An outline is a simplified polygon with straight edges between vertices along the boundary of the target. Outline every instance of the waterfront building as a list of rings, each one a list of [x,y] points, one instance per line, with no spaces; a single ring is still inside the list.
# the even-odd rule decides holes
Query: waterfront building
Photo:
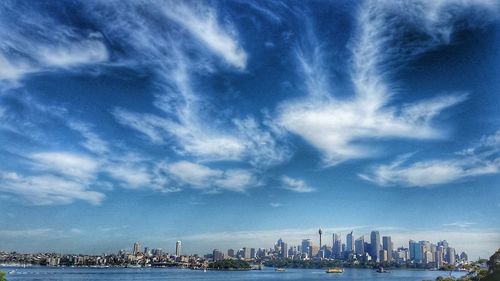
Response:
[[[227,253],[228,257],[234,258],[235,257],[235,253],[234,249],[228,249]]]
[[[468,255],[464,252],[463,251],[460,255],[460,260],[464,262],[467,262],[468,260]]]
[[[437,246],[437,248],[435,254],[435,260],[437,268],[441,268],[444,264],[444,247],[442,246]]]
[[[383,236],[382,239],[382,249],[386,251],[387,251],[388,257],[387,256],[387,261],[392,261],[393,249],[393,243],[391,237],[392,236]]]
[[[334,233],[333,236],[332,253],[333,257],[336,258],[340,258],[341,256],[342,248],[342,244],[340,235]]]
[[[378,231],[372,231],[370,237],[370,247],[371,251],[370,255],[371,255],[373,261],[379,261],[379,259],[378,255],[380,251],[380,235]]]
[[[419,263],[421,263],[423,259],[422,247],[421,247],[420,243],[417,242],[413,240],[410,240],[409,242],[410,260]]]
[[[224,255],[220,250],[216,249],[213,250],[212,258],[214,262],[217,261],[222,260],[224,259]]]
[[[448,247],[446,251],[446,260],[449,265],[454,265],[455,263],[455,249],[450,247]]]
[[[380,262],[387,262],[388,260],[388,254],[387,250],[382,250],[384,249],[380,250],[378,257]]]
[[[310,248],[310,256],[311,258],[316,257],[318,256],[319,250],[319,246],[313,245]]]
[[[141,251],[141,244],[139,242],[135,242],[133,246],[133,254],[136,255],[140,253]]]
[[[243,247],[242,251],[242,255],[243,259],[248,260],[252,259],[251,258],[251,252],[249,248],[245,247]]]
[[[301,250],[302,253],[306,253],[308,257],[311,257],[312,243],[313,242],[309,239],[306,239],[302,240]]]
[[[182,246],[181,241],[177,241],[176,244],[175,256],[179,257],[180,255],[181,257],[181,250]]]
[[[364,236],[362,236],[355,240],[355,251],[356,255],[364,255],[365,251],[364,250]]]
[[[346,237],[346,245],[345,252],[347,252],[349,254],[354,253],[355,248],[353,232],[352,230]]]
[[[250,248],[250,257],[251,259],[255,259],[256,257],[256,249],[254,248]],[[285,246],[286,248],[286,244],[285,242]]]

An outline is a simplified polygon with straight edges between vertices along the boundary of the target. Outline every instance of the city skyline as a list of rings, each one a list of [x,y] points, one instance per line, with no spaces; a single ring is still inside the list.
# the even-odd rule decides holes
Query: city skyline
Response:
[[[226,251],[214,248],[212,252],[207,254],[181,254],[181,240],[176,241],[175,248],[175,253],[170,253],[161,248],[141,247],[141,241],[134,242],[131,252],[123,248],[116,253],[103,253],[99,255],[83,255],[79,253],[20,253],[16,252],[8,253],[0,250],[0,264],[19,263],[22,259],[23,263],[28,262],[32,265],[63,266],[135,266],[148,267],[187,266],[191,268],[208,267],[207,262],[214,262],[229,259],[236,259],[260,263],[275,259],[343,261],[350,264],[357,263],[376,263],[415,267],[441,269],[444,265],[463,266],[470,261],[467,253],[458,251],[446,240],[434,242],[423,240],[418,241],[408,240],[408,247],[402,246],[395,248],[390,235],[382,235],[382,245],[380,239],[380,232],[375,230],[370,231],[370,242],[364,242],[364,234],[355,240],[355,246],[353,243],[353,230],[346,235],[346,242],[342,243],[341,234],[332,233],[332,246],[322,243],[323,230],[319,227],[319,246],[310,239],[302,239],[301,245],[290,245],[281,238],[276,241],[272,247],[254,247],[230,248]]]
[[[0,1],[0,209],[0,249],[24,251],[105,252],[139,241],[144,245],[174,245],[179,240],[185,242],[178,248],[185,253],[241,246],[252,247],[274,243],[277,236],[297,245],[303,238],[315,240],[322,225],[323,241],[330,241],[331,233],[354,233],[352,244],[364,233],[364,242],[371,242],[371,230],[377,229],[383,245],[383,233],[390,232],[395,246],[416,238],[431,241],[447,240],[474,258],[490,256],[500,243],[500,50],[500,2],[495,0],[389,1],[182,1],[164,0],[142,1],[5,1]]]

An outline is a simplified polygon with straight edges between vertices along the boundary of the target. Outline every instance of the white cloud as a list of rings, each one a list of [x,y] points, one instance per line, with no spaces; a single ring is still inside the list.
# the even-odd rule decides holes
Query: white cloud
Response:
[[[278,208],[283,206],[282,205],[281,203],[273,202],[272,202],[268,204],[270,205],[270,206],[274,208]]]
[[[30,155],[30,158],[36,162],[34,166],[40,169],[40,170],[52,172],[72,177],[77,180],[84,181],[93,177],[99,167],[99,163],[93,159],[84,155],[80,155],[66,152],[40,152]]]
[[[204,188],[209,188],[213,179],[222,176],[222,171],[213,169],[202,165],[186,161],[182,161],[169,165],[168,170],[170,173],[172,175],[182,182],[189,184],[195,187]]]
[[[151,173],[144,167],[128,163],[116,163],[110,162],[104,168],[107,173],[115,180],[124,184],[121,185],[126,188],[154,187]]]
[[[443,226],[448,227],[454,227],[465,228],[469,228],[475,225],[477,223],[471,222],[457,221],[459,222],[455,222],[443,224]]]
[[[19,196],[20,196],[32,204],[39,205],[68,204],[78,200],[85,201],[95,205],[99,204],[104,200],[105,195],[99,192],[88,190],[87,186],[83,183],[66,179],[62,177],[49,175],[33,176],[25,176],[12,172],[0,172],[0,190]]]
[[[49,67],[57,67],[66,68],[77,65],[88,64],[93,64],[107,61],[109,56],[106,46],[100,40],[96,40],[85,40],[78,42],[74,42],[61,46],[49,46],[40,48],[38,58],[40,62]]]
[[[254,174],[250,171],[242,169],[226,169],[228,170],[215,169],[199,164],[186,161],[180,161],[168,165],[167,169],[171,177],[182,185],[187,185],[197,189],[213,190],[219,190],[219,189],[239,192],[243,192],[252,187],[258,184]]]
[[[0,54],[0,86],[19,86],[22,79],[27,74],[58,70],[72,70],[81,65],[98,64],[109,60],[109,54],[102,35],[89,29],[84,30],[74,27],[45,9],[34,10],[35,6],[23,6],[13,2],[1,2],[0,16]]]
[[[221,57],[228,63],[240,69],[245,69],[247,61],[247,55],[241,46],[236,37],[234,28],[230,26],[222,27],[218,22],[216,12],[210,8],[199,5],[195,6],[196,10],[178,2],[170,2],[171,5],[163,7],[163,11],[167,17],[179,24],[188,31],[214,53]]]
[[[410,186],[419,187],[436,185],[449,183],[476,176],[500,173],[500,158],[498,154],[500,147],[500,138],[496,139],[499,134],[497,131],[494,135],[482,137],[478,143],[472,147],[464,150],[457,154],[454,158],[430,160],[419,161],[408,163],[411,155],[404,155],[399,159],[388,165],[380,165],[375,167],[371,173],[367,174],[360,174],[361,178],[383,186]]]
[[[28,64],[22,61],[11,61],[5,56],[0,53],[0,80],[5,80],[16,81],[25,74],[29,73],[35,71],[29,67]]]
[[[402,3],[398,2],[367,1],[360,8],[358,16],[357,34],[352,41],[352,69],[350,74],[354,89],[354,95],[349,98],[337,99],[328,84],[329,79],[322,52],[312,32],[308,32],[307,42],[313,42],[313,47],[301,46],[297,52],[297,60],[307,88],[307,96],[299,100],[284,102],[278,110],[278,122],[289,131],[301,137],[322,152],[325,164],[334,165],[347,160],[371,157],[378,154],[377,148],[366,143],[374,139],[438,139],[447,136],[446,131],[432,123],[435,117],[444,110],[465,100],[468,96],[463,93],[453,93],[415,102],[398,107],[392,103],[392,97],[398,93],[389,81],[394,70],[420,54],[440,45],[449,43],[443,33],[453,32],[454,22],[462,19],[448,13],[450,9],[466,10],[471,5],[488,14],[494,14],[492,5],[471,2],[445,1],[435,7],[427,2]],[[421,38],[409,42],[404,40],[405,33],[411,31],[417,34],[422,34]],[[487,17],[470,19],[470,22],[490,20]],[[433,6],[431,13],[421,7]],[[436,12],[436,17],[427,14]]]
[[[109,151],[108,144],[105,140],[102,139],[96,134],[91,130],[90,126],[82,122],[69,122],[68,125],[70,128],[80,133],[85,139],[85,141],[81,143],[83,147],[92,152],[99,154],[105,153]]]
[[[315,189],[307,185],[306,182],[300,179],[295,179],[287,176],[283,176],[281,179],[282,184],[281,188],[289,190],[294,192],[301,193],[306,193],[315,191]]]
[[[240,169],[231,169],[226,171],[225,171],[222,177],[216,180],[215,180],[214,184],[218,187],[222,189],[233,191],[242,192],[251,186],[256,184],[253,173],[246,170]]]

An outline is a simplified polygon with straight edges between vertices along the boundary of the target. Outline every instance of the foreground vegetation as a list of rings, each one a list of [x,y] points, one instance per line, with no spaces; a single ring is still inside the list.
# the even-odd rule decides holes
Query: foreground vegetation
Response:
[[[245,261],[241,260],[224,259],[226,260],[222,260],[211,263],[208,267],[209,269],[218,270],[247,270],[251,269],[251,267],[249,263]]]
[[[500,280],[500,248],[491,256],[489,260],[481,260],[476,263],[471,264],[469,270],[471,271],[465,276],[457,279],[452,277],[440,277],[436,278],[436,281],[496,281]],[[481,265],[486,263],[488,267],[487,269],[482,268]]]
[[[5,274],[4,272],[0,272],[0,281],[6,281]]]

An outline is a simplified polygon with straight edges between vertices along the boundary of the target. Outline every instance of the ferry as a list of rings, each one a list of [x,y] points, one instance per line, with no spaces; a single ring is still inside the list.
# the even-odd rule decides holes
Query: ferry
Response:
[[[285,272],[286,271],[285,268],[276,268],[275,271],[278,272]]]
[[[326,271],[326,273],[343,273],[343,268],[335,267],[333,268],[328,268]]]
[[[377,269],[376,272],[381,273],[389,273],[391,272],[387,270],[382,267],[381,267]]]

